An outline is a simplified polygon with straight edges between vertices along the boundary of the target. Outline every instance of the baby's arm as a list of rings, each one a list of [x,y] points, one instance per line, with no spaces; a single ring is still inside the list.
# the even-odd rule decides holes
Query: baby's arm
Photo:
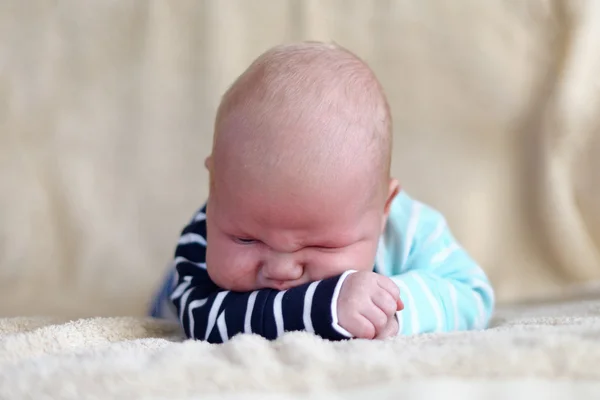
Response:
[[[398,285],[404,305],[404,310],[398,313],[400,326],[399,334],[409,334],[477,329],[484,329],[490,320],[494,305],[494,293],[486,274],[454,238],[443,216],[435,210],[421,203],[412,202],[408,213],[403,245],[404,250],[397,253],[397,257],[392,257],[396,265],[400,265],[399,272],[390,278]],[[396,237],[400,236],[397,230],[394,235],[394,222],[392,218],[390,235]]]
[[[283,291],[264,289],[251,292],[234,292],[223,290],[214,284],[207,273],[205,261],[206,249],[206,231],[205,208],[202,208],[182,233],[176,249],[174,262],[177,274],[177,284],[171,295],[180,322],[188,338],[203,340],[213,343],[222,343],[239,333],[254,333],[269,339],[275,339],[285,332],[302,330],[312,332],[326,339],[337,340],[349,338],[350,334],[338,325],[336,304],[339,291],[348,273],[324,280],[310,283]]]

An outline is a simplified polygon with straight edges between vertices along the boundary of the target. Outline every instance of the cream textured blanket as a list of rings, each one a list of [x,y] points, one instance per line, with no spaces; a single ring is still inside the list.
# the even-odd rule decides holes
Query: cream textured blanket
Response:
[[[222,346],[182,340],[176,326],[148,320],[127,318],[103,318],[68,321],[60,320],[21,318],[0,320],[0,398],[14,399],[25,398],[166,398],[173,399],[249,397],[248,392],[265,399],[265,393],[277,398],[336,398],[363,398],[375,395],[394,398],[401,394],[422,399],[451,390],[462,398],[479,398],[483,395],[529,393],[534,389],[549,391],[536,383],[555,384],[547,395],[584,398],[600,388],[585,381],[600,381],[600,295],[586,299],[566,300],[556,303],[515,306],[499,310],[490,329],[485,331],[406,337],[384,342],[368,341],[328,342],[307,334],[291,333],[274,342],[246,335],[236,337]]]

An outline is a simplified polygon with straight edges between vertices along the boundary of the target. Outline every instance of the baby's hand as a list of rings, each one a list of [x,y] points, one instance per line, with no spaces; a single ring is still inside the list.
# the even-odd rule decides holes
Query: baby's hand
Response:
[[[370,339],[381,339],[397,334],[398,328],[397,321],[394,325],[396,311],[402,310],[404,306],[400,298],[398,286],[387,277],[368,271],[352,273],[346,279],[341,288],[337,306],[339,325],[357,338]]]

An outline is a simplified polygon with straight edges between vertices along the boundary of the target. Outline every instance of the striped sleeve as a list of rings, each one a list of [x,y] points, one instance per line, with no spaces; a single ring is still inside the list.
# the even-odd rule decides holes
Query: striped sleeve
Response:
[[[207,341],[211,343],[223,343],[239,333],[250,333],[257,334],[267,339],[274,339],[289,331],[308,331],[330,340],[348,339],[352,336],[337,323],[337,294],[350,271],[335,277],[310,283],[283,291],[264,289],[248,292],[236,292],[223,290],[213,283],[206,269],[206,250],[207,244],[205,207],[203,207],[181,233],[175,253],[176,284],[170,296],[176,310],[180,322],[188,338]]]
[[[494,307],[494,291],[484,271],[457,241],[448,227],[445,218],[437,211],[421,203],[414,201],[409,208],[404,239],[404,249],[401,260],[396,261],[401,264],[400,272],[390,277],[398,285],[404,305],[404,310],[397,312],[401,328],[399,333],[406,335],[431,332],[444,332],[462,330],[483,329],[487,327]]]

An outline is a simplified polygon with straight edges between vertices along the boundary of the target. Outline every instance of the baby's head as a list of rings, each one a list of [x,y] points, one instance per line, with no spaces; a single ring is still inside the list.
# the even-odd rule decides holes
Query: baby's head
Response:
[[[256,59],[225,94],[217,112],[212,153],[206,162],[210,175],[210,191],[207,208],[208,271],[215,284],[230,290],[245,291],[268,287],[282,289],[337,275],[349,269],[372,270],[379,238],[384,227],[391,201],[398,191],[398,182],[390,177],[391,141],[391,119],[388,104],[380,84],[368,66],[349,51],[334,45],[310,42],[274,47]]]

